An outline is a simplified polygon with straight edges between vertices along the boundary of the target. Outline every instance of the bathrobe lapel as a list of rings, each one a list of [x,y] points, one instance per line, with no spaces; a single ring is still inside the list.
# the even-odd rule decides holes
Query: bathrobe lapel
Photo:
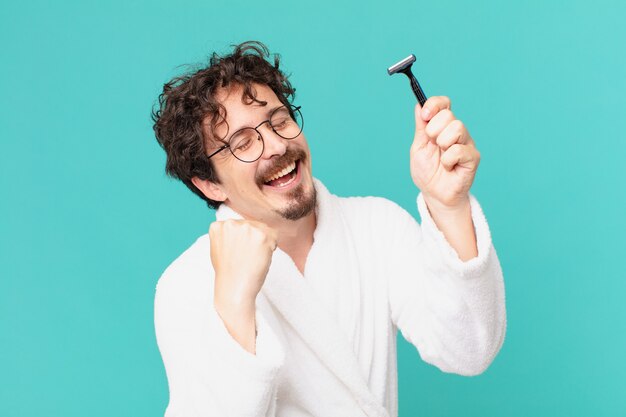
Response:
[[[352,393],[356,408],[360,409],[367,417],[389,417],[388,413],[370,391],[356,357],[359,333],[360,288],[356,255],[349,239],[350,234],[334,199],[321,183],[315,179],[318,203],[317,210],[317,225],[314,237],[315,241],[308,258],[304,277],[300,274],[292,259],[279,248],[274,253],[271,265],[262,292],[322,362]],[[334,280],[334,293],[343,298],[339,304],[323,297],[319,291],[328,286],[321,280]],[[221,206],[217,213],[217,220],[242,217],[225,206]]]

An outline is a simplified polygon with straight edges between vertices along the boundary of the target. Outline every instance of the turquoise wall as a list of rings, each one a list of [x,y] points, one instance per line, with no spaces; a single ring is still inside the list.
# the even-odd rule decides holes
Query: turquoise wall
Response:
[[[210,52],[249,39],[261,40],[283,56],[305,115],[316,175],[339,195],[378,195],[390,198],[417,215],[407,159],[413,131],[413,97],[404,76],[388,77],[385,68],[413,52],[419,59],[414,69],[428,95],[450,95],[456,115],[466,123],[483,157],[473,188],[487,216],[505,275],[509,326],[504,348],[486,374],[472,378],[449,375],[421,362],[414,348],[402,340],[399,347],[400,416],[626,416],[626,294],[625,245],[626,70],[626,5],[617,1],[521,2],[402,1],[337,3],[329,0],[306,2],[117,1],[5,2],[0,3],[0,193],[0,399],[2,416],[162,416],[168,399],[167,383],[153,333],[152,307],[155,284],[162,270],[200,235],[214,218],[200,199],[164,174],[164,155],[153,138],[149,113],[163,83],[181,71],[180,64],[203,62]]]

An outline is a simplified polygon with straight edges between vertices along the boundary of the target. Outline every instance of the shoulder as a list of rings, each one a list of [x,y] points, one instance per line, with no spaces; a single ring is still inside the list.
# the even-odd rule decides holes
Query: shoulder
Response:
[[[364,197],[337,197],[343,216],[351,231],[357,240],[365,242],[385,242],[394,241],[403,236],[416,234],[415,228],[419,228],[418,223],[410,213],[398,204],[386,198],[370,196]]]
[[[383,197],[371,196],[339,196],[329,191],[319,180],[315,179],[315,185],[318,192],[318,198],[321,202],[317,201],[319,206],[329,211],[333,211],[339,208],[341,212],[347,215],[351,218],[365,219],[376,218],[383,218],[389,216],[402,216],[400,217],[410,216],[406,210],[396,203]]]
[[[347,197],[336,197],[341,204],[347,207],[361,210],[365,209],[372,210],[382,210],[386,211],[391,210],[403,210],[398,204],[384,197],[372,196],[351,196]]]
[[[156,290],[157,299],[176,299],[190,301],[195,298],[200,294],[206,295],[212,292],[213,271],[210,259],[210,242],[208,234],[201,236],[187,249],[170,264],[162,274],[157,283]]]
[[[396,203],[388,199],[382,197],[368,196],[355,196],[353,197],[337,197],[344,213],[351,219],[358,221],[366,221],[376,223],[381,222],[387,224],[399,221],[414,221],[414,218],[402,207]]]

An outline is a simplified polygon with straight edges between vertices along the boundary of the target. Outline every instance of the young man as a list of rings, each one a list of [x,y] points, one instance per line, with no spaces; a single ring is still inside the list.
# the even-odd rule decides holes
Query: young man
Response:
[[[156,137],[167,154],[167,173],[181,180],[218,212],[208,231],[166,269],[157,286],[155,305],[156,334],[169,382],[170,400],[165,416],[397,416],[396,330],[417,348],[422,358],[444,371],[467,375],[478,375],[489,366],[502,345],[506,322],[502,273],[485,218],[475,197],[469,193],[479,162],[479,152],[464,125],[454,117],[447,97],[434,97],[415,109],[416,131],[410,154],[410,172],[420,193],[416,200],[422,220],[421,226],[401,207],[381,198],[341,198],[333,195],[312,175],[310,151],[303,130],[302,109],[289,103],[295,92],[275,61],[272,66],[265,46],[248,41],[223,58],[214,54],[208,67],[166,83],[154,116]]]

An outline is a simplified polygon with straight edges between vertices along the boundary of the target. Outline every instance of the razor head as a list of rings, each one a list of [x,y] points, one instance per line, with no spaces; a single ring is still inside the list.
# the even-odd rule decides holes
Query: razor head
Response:
[[[401,61],[390,67],[387,69],[389,75],[392,75],[396,73],[401,72],[412,65],[416,60],[416,59],[415,55],[411,54],[411,55]]]

